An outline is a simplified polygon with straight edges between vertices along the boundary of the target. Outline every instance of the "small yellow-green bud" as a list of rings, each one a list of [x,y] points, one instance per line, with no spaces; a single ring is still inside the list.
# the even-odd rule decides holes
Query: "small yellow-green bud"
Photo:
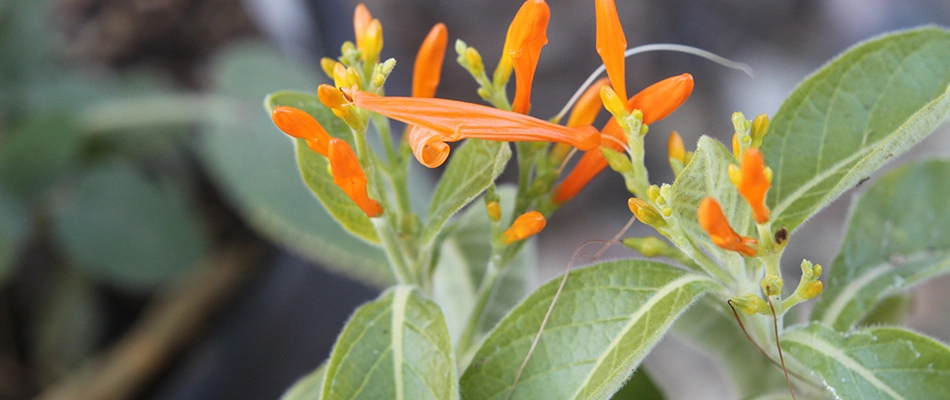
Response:
[[[667,223],[661,214],[651,205],[641,199],[631,197],[628,201],[628,207],[632,213],[636,216],[637,219],[646,224],[657,228],[666,227]]]
[[[464,51],[465,61],[471,74],[477,76],[483,74],[485,69],[482,58],[480,54],[474,47],[469,47]]]
[[[660,197],[661,193],[660,188],[656,185],[650,185],[647,192],[648,196],[648,197],[652,202],[656,202],[659,197]]]
[[[625,101],[621,99],[609,85],[603,85],[600,92],[601,99],[606,109],[619,121],[626,118],[627,115],[629,115],[626,109]]]
[[[500,205],[498,201],[491,201],[486,204],[486,210],[489,217],[493,222],[497,222],[501,219],[502,211]]]
[[[804,290],[800,294],[802,298],[807,299],[811,299],[816,297],[821,294],[823,289],[823,285],[821,281],[816,280],[807,284]]]
[[[630,238],[625,238],[622,242],[625,246],[638,252],[644,256],[649,257],[655,257],[668,255],[675,250],[663,240],[653,236],[646,236],[648,237]]]
[[[753,121],[751,127],[752,147],[756,148],[760,147],[764,137],[768,132],[769,124],[769,120],[768,116],[764,114],[759,114]]]
[[[633,165],[625,153],[622,153],[607,147],[600,147],[601,152],[607,161],[611,169],[621,174],[633,171]]]
[[[332,79],[334,78],[334,73],[335,65],[340,63],[339,62],[329,57],[323,57],[320,62],[321,67],[327,76]]]
[[[748,294],[730,299],[730,303],[747,315],[753,315],[759,313],[765,312],[769,309],[767,303],[760,297],[753,294]]]
[[[769,274],[764,277],[760,283],[763,293],[768,296],[772,296],[780,294],[782,290],[783,286],[783,281],[781,277],[777,275],[773,274]]]

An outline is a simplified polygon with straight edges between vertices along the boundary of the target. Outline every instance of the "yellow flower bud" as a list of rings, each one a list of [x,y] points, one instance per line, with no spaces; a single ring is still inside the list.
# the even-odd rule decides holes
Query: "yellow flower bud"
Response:
[[[768,131],[769,125],[769,120],[768,116],[764,114],[760,114],[753,120],[751,128],[752,146],[754,148],[760,147],[763,140]]]
[[[510,244],[530,237],[540,232],[546,226],[546,221],[543,215],[536,211],[529,211],[516,218],[512,224],[502,235],[502,239],[505,244]]]
[[[759,296],[752,294],[748,294],[730,299],[731,304],[747,315],[753,315],[759,313],[765,312],[769,309],[767,303]]]
[[[769,274],[764,277],[760,283],[762,289],[766,296],[772,296],[781,294],[783,286],[783,281],[781,277],[777,275],[773,274]]]
[[[817,280],[809,283],[801,293],[801,296],[805,299],[811,299],[816,297],[822,293],[823,289],[823,285],[821,281]]]
[[[643,223],[659,228],[666,227],[667,223],[661,214],[653,206],[641,199],[633,197],[628,199],[628,207],[633,214]]]
[[[493,222],[497,222],[501,219],[502,213],[501,207],[498,201],[491,201],[486,204],[486,210],[489,217]]]

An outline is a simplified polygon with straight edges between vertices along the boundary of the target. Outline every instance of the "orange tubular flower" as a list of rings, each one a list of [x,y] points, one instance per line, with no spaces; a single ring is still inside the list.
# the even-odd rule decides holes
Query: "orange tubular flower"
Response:
[[[542,47],[547,44],[546,30],[550,17],[550,9],[544,0],[527,0],[518,11],[510,26],[506,37],[505,48],[505,55],[510,57],[516,77],[516,92],[512,107],[512,111],[523,114],[527,114],[530,108],[530,96],[533,79]]]
[[[530,211],[523,214],[517,218],[508,229],[503,232],[502,237],[505,244],[510,244],[530,237],[540,232],[546,226],[546,221],[543,215],[536,211]]]
[[[681,75],[668,78],[654,84],[638,93],[627,102],[628,110],[639,109],[643,114],[643,123],[647,125],[664,118],[677,109],[691,94],[694,84],[692,76],[686,73]],[[586,152],[568,176],[555,190],[554,202],[560,204],[574,197],[595,176],[608,165],[601,152],[598,150]],[[619,151],[623,148],[620,144],[626,142],[625,134],[616,119],[612,118],[602,130],[602,136],[612,136],[621,142],[602,137],[601,145]]]
[[[603,108],[603,103],[600,96],[600,89],[609,82],[608,78],[601,78],[593,83],[582,95],[575,104],[572,110],[566,125],[570,127],[575,127],[594,124],[593,123],[597,116]]]
[[[724,249],[738,252],[747,256],[753,256],[758,252],[748,245],[758,244],[756,240],[752,238],[741,236],[732,229],[723,212],[721,206],[716,200],[711,197],[707,197],[701,201],[697,212],[699,223],[703,230],[707,232],[714,244]]]
[[[302,110],[285,106],[278,106],[272,112],[272,118],[276,126],[282,131],[288,135],[297,138],[305,139],[309,148],[318,153],[324,156],[328,156],[328,144],[331,138],[324,128],[309,114]]]
[[[764,223],[768,221],[770,217],[770,210],[765,204],[765,196],[770,187],[770,180],[766,177],[764,159],[762,152],[755,148],[749,148],[743,155],[741,162],[739,183],[737,183],[738,191],[746,200],[752,208],[754,220],[759,223]]]
[[[421,97],[430,98],[434,96],[440,81],[441,70],[447,45],[448,35],[446,27],[443,23],[437,23],[430,31],[426,37],[416,57],[413,74],[413,78],[412,97]]]
[[[368,180],[353,150],[345,140],[333,138],[329,141],[328,150],[328,157],[334,182],[338,186],[354,201],[367,216],[371,218],[379,216],[384,211],[379,204],[368,196],[367,187]]]
[[[621,99],[626,99],[625,76],[625,59],[624,54],[627,44],[614,0],[595,0],[596,24],[596,51],[600,55],[605,67],[613,89]]]
[[[474,138],[497,141],[535,141],[565,143],[584,151],[596,149],[600,142],[600,134],[595,128],[588,126],[573,128],[555,124],[522,114],[471,103],[442,99],[380,96],[357,90],[343,89],[357,107],[373,111],[412,126],[408,139],[418,161],[431,169],[441,165],[449,154],[449,148],[446,142],[454,142],[468,138]]]

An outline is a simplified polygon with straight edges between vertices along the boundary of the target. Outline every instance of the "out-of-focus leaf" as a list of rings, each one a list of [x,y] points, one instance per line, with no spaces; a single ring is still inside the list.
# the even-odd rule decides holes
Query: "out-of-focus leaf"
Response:
[[[623,387],[610,398],[613,400],[662,400],[666,397],[656,385],[645,369],[641,367],[636,370],[633,375],[628,381],[624,383]]]
[[[327,365],[324,387],[321,399],[407,399],[458,399],[459,395],[454,353],[441,310],[437,304],[425,298],[415,289],[409,286],[397,286],[385,292],[377,299],[360,307],[348,321],[335,346]]]
[[[488,336],[459,381],[465,399],[546,399],[605,398],[615,393],[683,311],[705,292],[720,287],[711,278],[657,262],[638,260],[622,260],[598,264],[571,272],[546,325],[542,336],[514,386],[516,378],[558,288],[561,278],[557,278],[537,289],[507,315]]]
[[[847,232],[839,253],[829,271],[824,292],[818,298],[811,317],[841,331],[849,330],[883,299],[906,289],[938,274],[950,272],[950,187],[947,180],[950,175],[950,161],[926,161],[900,167],[881,177],[853,206]]]
[[[426,222],[421,235],[421,242],[427,244],[434,238],[451,216],[488,188],[503,171],[511,155],[510,146],[505,142],[500,142],[480,140],[466,140],[454,153],[434,192]]]
[[[31,200],[42,193],[65,171],[74,166],[79,151],[79,141],[73,120],[57,115],[50,115],[43,118],[33,119],[12,128],[4,137],[0,137],[0,186],[4,186],[11,193]]]
[[[915,400],[946,399],[950,389],[950,350],[944,345],[928,337],[899,328],[881,327],[864,329],[844,334],[819,323],[814,323],[805,327],[789,331],[781,337],[786,356],[796,361],[822,379],[832,394],[841,399],[911,399]]]
[[[204,160],[211,171],[216,183],[237,207],[245,219],[256,229],[278,243],[323,265],[336,272],[381,287],[391,284],[394,280],[382,251],[348,234],[326,211],[302,182],[294,153],[294,143],[276,128],[261,105],[262,100],[275,89],[295,87],[303,88],[316,87],[320,80],[311,72],[317,69],[289,61],[277,51],[259,45],[245,44],[225,51],[219,58],[214,71],[216,92],[225,99],[216,105],[209,114],[209,122],[202,138]]]
[[[773,229],[785,227],[791,232],[809,217],[869,175],[887,160],[902,153],[928,135],[950,112],[950,32],[935,26],[881,36],[851,48],[801,83],[778,110],[761,147],[767,164],[775,171],[767,202],[772,211]]]
[[[320,400],[322,394],[323,384],[327,368],[327,363],[322,363],[319,367],[296,382],[281,396],[280,400]]]
[[[166,182],[148,180],[127,163],[112,162],[91,168],[80,176],[74,187],[64,193],[55,206],[53,217],[55,238],[75,264],[91,275],[121,287],[131,289],[147,289],[167,281],[192,267],[206,251],[209,241],[188,198],[176,187]]]

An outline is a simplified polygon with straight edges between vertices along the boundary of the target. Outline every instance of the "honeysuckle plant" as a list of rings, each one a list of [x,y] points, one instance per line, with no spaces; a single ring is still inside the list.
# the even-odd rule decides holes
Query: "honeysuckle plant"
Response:
[[[512,20],[497,67],[488,72],[479,51],[456,39],[457,63],[472,75],[484,105],[434,97],[450,35],[442,23],[432,28],[415,59],[411,96],[386,93],[385,84],[397,61],[383,58],[383,25],[361,4],[354,14],[355,42],[343,43],[340,56],[320,62],[332,84],[321,84],[315,92],[280,91],[264,101],[277,128],[296,139],[296,154],[303,180],[325,208],[350,235],[384,251],[393,287],[355,311],[340,334],[330,358],[286,392],[286,399],[457,399],[654,398],[663,396],[640,365],[660,339],[672,331],[718,359],[739,398],[945,398],[950,391],[950,350],[942,342],[897,325],[901,308],[889,306],[910,287],[950,269],[949,161],[931,160],[900,167],[877,179],[854,203],[840,254],[824,267],[813,260],[784,260],[783,251],[806,220],[934,130],[950,112],[950,31],[929,27],[888,34],[854,46],[803,81],[773,116],[732,114],[733,138],[729,146],[704,135],[691,150],[676,131],[667,140],[674,182],[652,183],[644,163],[644,140],[664,140],[648,126],[675,111],[690,96],[695,84],[689,73],[674,74],[628,97],[624,58],[645,48],[628,49],[613,0],[595,0],[596,50],[604,64],[565,106],[566,111],[549,119],[531,115],[531,89],[551,10],[543,0],[527,0]],[[607,167],[623,176],[632,220],[654,227],[658,236],[614,238],[643,257],[603,262],[573,270],[529,292],[534,253],[531,237],[545,228],[546,219]],[[430,193],[409,166],[446,167]],[[495,183],[504,168],[517,168],[516,186]],[[603,127],[591,125],[604,108],[612,115]],[[783,272],[782,264],[800,265],[801,275]],[[405,124],[401,133],[393,129],[392,120]],[[506,90],[514,78],[514,98]]]

